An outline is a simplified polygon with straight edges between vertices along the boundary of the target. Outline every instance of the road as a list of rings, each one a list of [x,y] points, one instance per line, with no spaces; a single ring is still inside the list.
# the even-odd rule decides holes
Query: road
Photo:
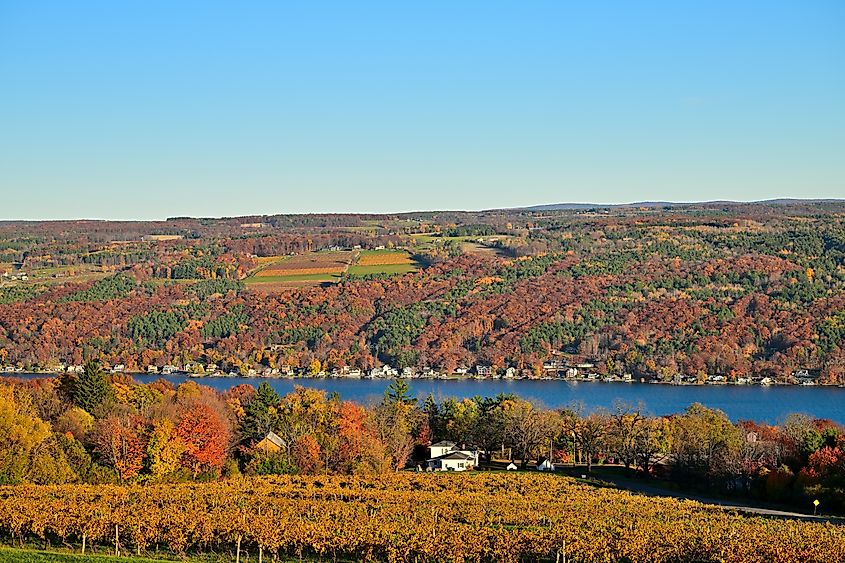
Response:
[[[612,484],[622,489],[649,496],[670,497],[680,499],[692,500],[706,504],[716,506],[723,509],[770,517],[796,519],[817,522],[828,522],[840,525],[845,525],[845,518],[821,515],[806,514],[781,510],[758,505],[752,505],[745,503],[713,498],[686,492],[670,490],[635,479],[631,479],[601,472],[594,472],[594,477]]]

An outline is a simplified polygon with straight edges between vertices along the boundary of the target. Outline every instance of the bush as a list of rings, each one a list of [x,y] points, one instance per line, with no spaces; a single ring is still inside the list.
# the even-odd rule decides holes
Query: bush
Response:
[[[298,472],[298,468],[292,462],[287,455],[281,452],[275,453],[264,453],[262,452],[255,455],[247,465],[246,472],[249,475],[275,475],[294,474]]]

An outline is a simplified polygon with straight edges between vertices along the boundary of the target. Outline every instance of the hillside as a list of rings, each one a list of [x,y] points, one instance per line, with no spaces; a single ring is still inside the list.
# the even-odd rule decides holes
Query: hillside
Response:
[[[93,358],[131,370],[213,364],[225,372],[286,368],[318,372],[348,367],[366,369],[382,364],[450,372],[458,367],[489,366],[496,375],[510,366],[536,376],[549,360],[594,363],[599,373],[671,380],[677,377],[794,381],[792,373],[805,370],[820,382],[845,383],[845,228],[842,203],[781,203],[671,208],[550,211],[432,212],[397,215],[282,215],[219,219],[174,219],[158,223],[92,222],[8,223],[0,226],[0,269],[6,272],[0,287],[0,364],[15,369],[58,369]]]

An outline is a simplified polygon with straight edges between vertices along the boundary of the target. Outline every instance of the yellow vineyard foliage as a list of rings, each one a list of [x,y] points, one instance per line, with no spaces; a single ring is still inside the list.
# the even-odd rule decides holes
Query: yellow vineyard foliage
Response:
[[[232,548],[239,542],[245,550],[333,559],[401,561],[608,561],[833,562],[845,559],[845,528],[838,525],[748,517],[689,501],[649,498],[614,490],[581,485],[568,478],[541,474],[402,474],[363,478],[343,476],[297,476],[230,480],[211,483],[144,486],[0,486],[0,537],[54,539],[80,547],[84,535],[88,544],[113,544],[116,532],[122,548],[142,552],[165,547],[176,553]]]
[[[394,265],[411,264],[412,261],[407,253],[401,252],[388,252],[390,253],[370,254],[366,254],[361,256],[358,261],[358,265],[365,266],[388,265]]]

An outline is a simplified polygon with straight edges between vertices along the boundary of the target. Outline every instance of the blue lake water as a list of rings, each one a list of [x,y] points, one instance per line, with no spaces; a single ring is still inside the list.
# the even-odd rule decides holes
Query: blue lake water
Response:
[[[721,409],[733,420],[748,419],[762,422],[777,423],[790,413],[798,412],[845,423],[845,389],[832,387],[788,386],[737,386],[729,385],[683,386],[630,383],[578,382],[546,380],[408,380],[412,392],[422,399],[430,393],[437,399],[452,397],[493,396],[500,393],[512,393],[527,399],[534,400],[547,407],[556,408],[578,403],[588,411],[601,407],[610,408],[617,399],[634,404],[642,403],[651,414],[663,415],[681,412],[693,402],[699,402],[709,407]],[[341,398],[363,403],[378,401],[391,380],[325,379],[269,379],[234,377],[195,378],[197,383],[223,391],[233,386],[244,383],[254,385],[265,380],[281,394],[289,393],[297,385],[338,393]],[[148,383],[162,377],[157,375],[135,375],[136,381]],[[163,377],[177,384],[189,379],[181,374]]]

